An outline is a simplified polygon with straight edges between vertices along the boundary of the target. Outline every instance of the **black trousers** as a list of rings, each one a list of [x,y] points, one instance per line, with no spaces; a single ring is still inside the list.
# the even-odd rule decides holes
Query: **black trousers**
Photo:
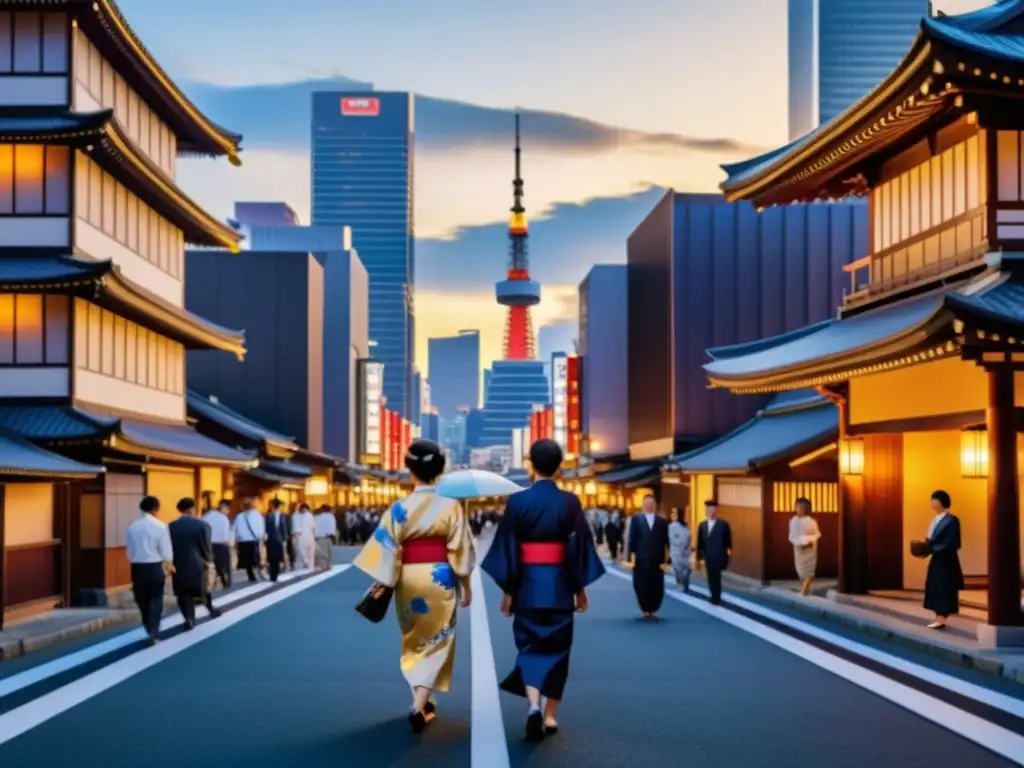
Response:
[[[268,557],[268,572],[271,582],[277,582],[282,568],[282,560],[277,558],[272,558]]]
[[[216,543],[212,545],[213,551],[214,561],[217,577],[225,588],[230,588],[232,579],[231,572],[231,558],[230,545],[225,543]]]
[[[142,624],[150,638],[158,638],[163,610],[165,582],[166,578],[163,563],[146,563],[142,564],[132,563],[131,568],[132,585],[134,597],[140,611]]]
[[[707,564],[706,572],[711,603],[717,605],[721,603],[722,585],[722,577],[723,569],[719,567],[714,567]]]
[[[250,541],[248,542],[238,542],[237,546],[239,557],[239,563],[246,571],[249,581],[257,581],[260,570],[260,549],[259,542]]]
[[[180,612],[188,627],[194,626],[196,619],[196,605],[200,602],[204,603],[211,615],[215,615],[217,611],[213,604],[211,593],[200,590],[180,590],[177,597],[177,601]]]

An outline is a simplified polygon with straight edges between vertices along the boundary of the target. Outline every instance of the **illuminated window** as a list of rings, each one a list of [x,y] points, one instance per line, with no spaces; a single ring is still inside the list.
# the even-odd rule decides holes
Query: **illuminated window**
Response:
[[[70,153],[67,147],[44,147],[40,145],[0,145],[0,215],[67,215],[69,208],[69,173]]]
[[[34,294],[8,294],[0,296],[0,365],[66,365],[68,353],[68,299],[63,296],[45,296]]]

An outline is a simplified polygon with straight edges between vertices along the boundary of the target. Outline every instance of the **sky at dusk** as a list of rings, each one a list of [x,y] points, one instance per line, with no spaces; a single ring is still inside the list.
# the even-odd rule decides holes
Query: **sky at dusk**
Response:
[[[246,135],[242,169],[213,161],[185,160],[180,164],[180,183],[215,215],[228,216],[235,200],[287,200],[309,221],[309,92],[360,83],[417,93],[415,192],[417,247],[417,365],[426,369],[426,339],[466,329],[468,320],[481,329],[484,363],[500,355],[503,314],[493,299],[493,284],[504,270],[507,248],[504,230],[511,188],[511,108],[522,107],[527,211],[532,215],[531,254],[534,276],[545,285],[543,302],[535,311],[535,326],[576,316],[575,287],[593,264],[625,261],[625,239],[666,189],[713,192],[722,175],[717,166],[786,142],[786,0],[521,0],[514,6],[470,0],[390,0],[386,4],[353,0],[197,0],[119,0],[119,6],[154,55],[213,119]],[[957,14],[989,4],[984,0],[938,0],[936,9]]]

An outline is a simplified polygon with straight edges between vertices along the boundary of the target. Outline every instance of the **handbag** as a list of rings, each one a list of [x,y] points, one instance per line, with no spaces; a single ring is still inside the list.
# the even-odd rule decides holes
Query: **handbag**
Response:
[[[376,624],[382,621],[388,611],[395,589],[375,581],[356,605],[355,610],[369,621]],[[395,540],[393,528],[392,522],[392,539]]]
[[[910,542],[910,551],[911,555],[917,558],[928,558],[932,553],[932,544],[930,540],[919,541],[918,539]]]

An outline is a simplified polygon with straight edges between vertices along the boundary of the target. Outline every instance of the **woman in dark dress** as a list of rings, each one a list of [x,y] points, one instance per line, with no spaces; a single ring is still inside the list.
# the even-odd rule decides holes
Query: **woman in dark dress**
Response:
[[[961,548],[961,530],[958,518],[949,512],[951,501],[949,494],[939,489],[931,495],[931,505],[935,515],[930,524],[927,538],[930,553],[925,586],[924,607],[936,613],[936,620],[928,625],[928,629],[945,630],[948,616],[959,612],[959,591],[964,588],[964,579],[957,551]]]

